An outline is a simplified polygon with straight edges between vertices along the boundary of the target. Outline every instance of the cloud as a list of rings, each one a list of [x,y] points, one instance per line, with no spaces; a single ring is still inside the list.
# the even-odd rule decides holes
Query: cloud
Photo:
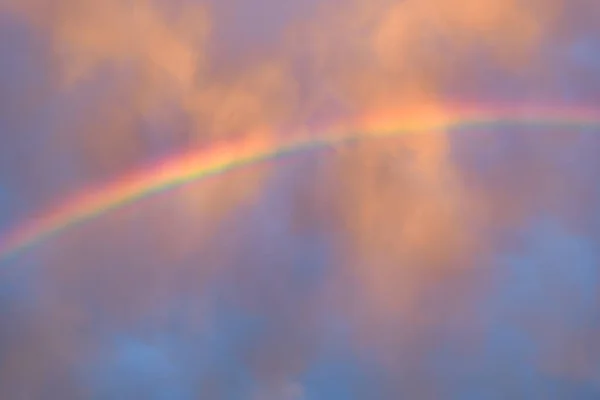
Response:
[[[179,189],[116,211],[52,240],[8,267],[31,267],[26,308],[17,272],[7,273],[3,285],[19,287],[0,298],[0,312],[12,331],[2,335],[0,385],[10,394],[80,398],[91,391],[102,396],[124,395],[134,380],[157,385],[156,398],[177,386],[179,399],[204,392],[216,398],[252,393],[261,398],[358,393],[366,398],[376,388],[389,397],[440,397],[448,391],[479,396],[482,381],[494,388],[527,386],[526,376],[535,375],[533,395],[544,393],[551,379],[594,381],[594,353],[581,350],[596,343],[585,322],[595,315],[587,282],[597,237],[597,140],[583,131],[528,133],[518,128],[486,132],[435,132],[342,146],[316,154],[250,168]],[[578,71],[594,75],[593,40],[580,35],[572,49],[562,1],[484,0],[469,4],[455,0],[260,2],[270,18],[251,17],[240,2],[9,0],[2,3],[0,46],[0,148],[1,220],[17,220],[88,186],[110,181],[165,157],[221,140],[256,135],[281,137],[317,126],[316,136],[330,126],[356,131],[402,126],[421,126],[445,119],[461,99],[525,98],[532,103],[563,92],[575,80],[574,99],[587,84],[569,76]],[[330,355],[341,329],[350,332],[342,349]],[[557,225],[536,226],[540,214],[550,215]],[[538,277],[547,288],[534,294]],[[548,265],[558,276],[544,279]],[[564,39],[559,50],[550,40]],[[329,382],[330,371],[341,382]]]
[[[281,39],[249,41],[247,52],[239,48],[235,56],[217,46],[229,37],[238,39],[268,22],[234,17],[240,5],[234,2],[218,4],[186,1],[171,3],[155,0],[116,1],[4,1],[3,10],[28,31],[35,43],[45,42],[42,59],[45,81],[30,97],[37,99],[20,108],[9,127],[9,132],[33,115],[41,127],[26,127],[25,138],[6,138],[20,142],[44,135],[52,150],[36,152],[29,162],[33,171],[16,190],[39,187],[38,179],[49,183],[31,198],[41,198],[35,209],[87,184],[114,179],[153,160],[157,152],[174,153],[221,138],[248,135],[277,135],[309,125],[316,119],[362,118],[382,109],[396,110],[430,103],[442,108],[445,84],[461,78],[467,53],[474,48],[522,65],[536,47],[553,14],[548,4],[536,10],[531,2],[487,0],[466,8],[451,0],[441,2],[421,1],[396,2],[379,0],[371,3],[350,1],[340,10],[334,1],[274,7],[267,3],[264,8],[272,10],[271,23]],[[53,166],[61,163],[80,172],[52,173]],[[9,168],[18,170],[23,166],[16,160]],[[26,53],[39,54],[34,48],[26,48]]]

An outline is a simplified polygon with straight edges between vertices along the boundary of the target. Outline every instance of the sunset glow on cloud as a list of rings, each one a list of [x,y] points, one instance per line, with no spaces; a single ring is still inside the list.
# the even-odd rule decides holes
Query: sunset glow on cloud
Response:
[[[600,396],[600,275],[600,102],[600,5],[582,0],[402,0],[0,0],[0,399],[485,399],[489,398],[590,399]]]

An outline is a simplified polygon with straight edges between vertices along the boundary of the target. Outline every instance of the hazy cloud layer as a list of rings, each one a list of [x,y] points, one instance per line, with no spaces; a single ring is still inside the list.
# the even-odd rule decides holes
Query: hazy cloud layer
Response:
[[[15,259],[0,261],[0,397],[8,399],[206,399],[595,398],[600,394],[598,289],[600,130],[488,126],[355,143],[253,166],[145,199],[58,235]],[[5,232],[29,216],[85,188],[107,182],[164,158],[220,140],[251,135],[284,136],[302,129],[318,134],[330,125],[356,130],[415,124],[445,116],[463,102],[490,106],[551,104],[558,108],[593,107],[600,95],[599,6],[587,1],[485,0],[469,3],[452,0],[170,1],[0,0],[0,228]]]

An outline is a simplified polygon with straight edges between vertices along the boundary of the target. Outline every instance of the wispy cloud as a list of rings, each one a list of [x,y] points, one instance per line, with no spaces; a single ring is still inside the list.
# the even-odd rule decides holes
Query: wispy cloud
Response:
[[[0,288],[0,390],[9,398],[197,398],[354,398],[436,398],[482,398],[491,390],[503,397],[582,397],[598,391],[597,308],[598,188],[598,127],[585,129],[502,127],[492,125],[469,131],[438,132],[339,146],[324,152],[251,167],[135,203],[72,230],[2,266]],[[526,106],[547,103],[558,109],[590,105],[599,97],[596,17],[600,9],[583,1],[485,0],[468,3],[455,0],[229,1],[5,0],[0,5],[0,225],[3,229],[87,187],[113,180],[167,156],[210,145],[216,140],[258,135],[281,138],[297,130],[318,133],[332,127],[356,130],[413,124],[450,115],[462,101],[493,108],[502,101]]]

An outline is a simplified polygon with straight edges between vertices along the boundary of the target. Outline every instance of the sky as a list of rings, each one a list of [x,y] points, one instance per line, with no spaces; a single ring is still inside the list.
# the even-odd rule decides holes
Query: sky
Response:
[[[0,0],[0,398],[8,400],[130,400],[247,399],[251,400],[428,399],[600,399],[600,29],[600,3],[588,0],[201,0]],[[283,154],[282,148],[299,136],[314,145]],[[254,142],[269,144],[260,157],[245,153]],[[138,182],[148,182],[137,196],[123,194]],[[186,180],[174,186],[160,172],[164,170]],[[200,164],[196,175],[187,174],[191,159]],[[336,141],[332,132],[361,139]],[[526,123],[527,116],[535,114],[537,123]]]

